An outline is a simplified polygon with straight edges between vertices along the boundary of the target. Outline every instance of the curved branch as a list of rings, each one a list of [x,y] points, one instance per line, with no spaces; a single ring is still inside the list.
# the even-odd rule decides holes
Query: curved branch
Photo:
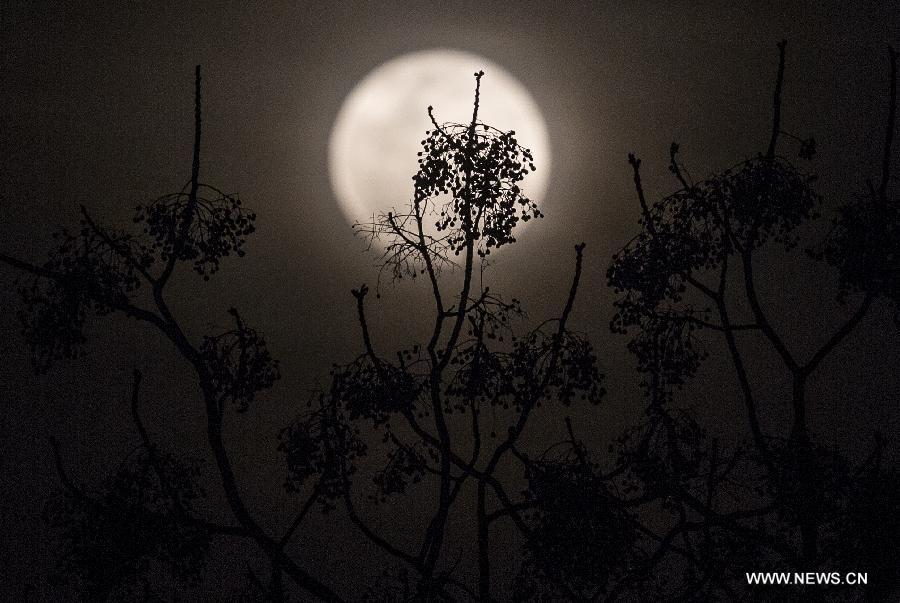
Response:
[[[360,326],[364,344],[366,351],[382,378],[380,366],[380,360],[375,353],[374,348],[372,344],[365,313],[364,300],[369,290],[364,283],[360,288],[351,290],[352,295],[357,299],[357,307],[358,319]]]

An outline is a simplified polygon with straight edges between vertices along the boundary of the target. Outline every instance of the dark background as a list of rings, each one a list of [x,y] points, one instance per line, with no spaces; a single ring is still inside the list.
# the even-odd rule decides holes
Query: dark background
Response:
[[[877,178],[887,95],[886,43],[900,41],[900,18],[893,3],[753,3],[740,10],[705,3],[509,3],[483,2],[275,3],[171,3],[151,9],[117,3],[61,6],[14,2],[0,8],[0,124],[0,251],[38,262],[45,256],[53,229],[76,224],[79,203],[113,226],[125,225],[136,202],[179,189],[190,176],[194,64],[204,66],[204,127],[202,180],[239,195],[259,214],[258,229],[242,262],[229,261],[208,285],[187,276],[176,281],[173,304],[196,336],[227,321],[226,309],[234,304],[267,338],[274,355],[281,359],[284,379],[250,414],[228,421],[228,438],[248,501],[274,521],[287,515],[275,435],[334,362],[349,360],[361,350],[349,288],[375,280],[374,260],[341,215],[329,187],[326,160],[328,134],[343,98],[370,69],[408,51],[444,46],[475,52],[505,67],[531,91],[547,120],[554,157],[544,219],[498,258],[492,275],[498,289],[522,299],[534,320],[558,313],[568,283],[574,242],[587,241],[584,281],[573,321],[592,336],[609,379],[603,411],[583,416],[581,430],[603,441],[634,414],[640,395],[623,339],[607,332],[612,297],[604,282],[609,257],[636,232],[637,211],[626,154],[633,150],[644,159],[645,184],[652,198],[674,188],[666,167],[669,142],[676,139],[695,178],[731,165],[763,149],[769,136],[777,40],[788,39],[782,125],[793,134],[816,136],[819,154],[811,169],[821,174],[820,189],[831,204],[864,189],[866,178]],[[156,335],[122,319],[105,320],[94,330],[85,359],[59,365],[44,377],[33,377],[18,329],[12,270],[0,267],[0,468],[4,567],[0,598],[19,597],[28,583],[41,584],[53,560],[52,536],[40,520],[41,505],[57,486],[45,437],[59,437],[72,475],[87,484],[100,479],[137,443],[126,402],[131,367],[145,371],[147,420],[155,438],[180,451],[203,451],[201,411],[189,372]],[[857,334],[833,355],[816,380],[816,430],[849,449],[876,424],[887,434],[897,431],[896,368],[900,354],[887,309],[878,306]],[[844,314],[819,274],[795,256],[773,259],[760,288],[780,311],[776,320],[797,350],[812,349]],[[423,339],[415,311],[428,291],[405,285],[386,288],[370,308],[376,343],[386,349]],[[731,377],[720,383],[711,368],[687,401],[726,430],[735,427]],[[345,560],[332,553],[320,562],[324,578],[346,573]],[[763,376],[778,363],[762,355],[753,366]],[[324,523],[320,541],[350,536]],[[773,397],[788,378],[771,373]]]

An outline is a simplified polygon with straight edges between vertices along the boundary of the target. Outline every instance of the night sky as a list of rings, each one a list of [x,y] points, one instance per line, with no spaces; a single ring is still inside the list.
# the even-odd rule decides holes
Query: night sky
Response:
[[[558,313],[570,278],[574,243],[586,242],[584,278],[572,322],[593,338],[610,391],[601,410],[582,416],[582,433],[596,432],[598,443],[635,415],[640,394],[623,338],[608,333],[612,296],[605,279],[610,257],[636,232],[638,215],[626,153],[642,157],[647,193],[654,198],[676,188],[667,168],[669,143],[680,142],[684,161],[698,178],[764,150],[769,134],[778,40],[788,40],[782,124],[785,130],[817,140],[818,155],[812,165],[828,204],[864,189],[866,179],[877,179],[886,111],[887,43],[900,43],[900,13],[892,3],[752,3],[736,10],[714,3],[485,2],[267,3],[251,8],[240,2],[169,3],[161,8],[109,4],[6,3],[0,11],[0,251],[40,263],[57,227],[77,225],[79,203],[112,226],[125,226],[136,203],[179,189],[190,176],[194,65],[203,65],[204,132],[201,179],[240,196],[260,216],[245,259],[228,261],[209,283],[185,276],[173,282],[172,306],[196,333],[227,323],[226,309],[234,305],[264,334],[282,366],[283,379],[248,415],[225,421],[247,499],[272,520],[287,513],[276,436],[313,387],[326,381],[331,363],[348,361],[362,351],[350,289],[377,279],[375,260],[341,214],[329,185],[326,154],[329,132],[343,99],[371,69],[408,51],[443,47],[475,52],[506,68],[532,93],[546,119],[554,158],[543,219],[495,260],[491,286],[522,300],[533,320]],[[47,376],[33,376],[15,315],[14,271],[2,265],[0,272],[0,399],[0,498],[4,545],[0,598],[15,599],[45,576],[52,558],[51,534],[39,519],[43,501],[58,487],[45,437],[58,437],[72,475],[86,483],[102,478],[136,442],[126,406],[131,368],[145,371],[147,424],[162,444],[202,455],[202,415],[191,374],[159,336],[123,318],[106,319],[90,331],[86,357],[57,365]],[[887,307],[878,306],[855,338],[838,351],[815,384],[813,394],[831,400],[818,410],[817,427],[828,439],[847,443],[877,423],[889,434],[897,428],[895,384],[900,351]],[[811,349],[845,312],[833,301],[833,290],[818,291],[822,275],[800,261],[773,259],[759,286],[779,311],[776,320],[798,350]],[[369,300],[373,337],[386,350],[426,338],[418,310],[428,300],[425,286],[382,284],[381,300]],[[716,394],[687,401],[728,430],[734,384],[705,374],[700,390]],[[345,561],[332,555],[322,563],[323,576],[338,575]],[[778,366],[774,358],[754,358],[758,375]],[[840,402],[849,391],[862,403],[850,410]]]

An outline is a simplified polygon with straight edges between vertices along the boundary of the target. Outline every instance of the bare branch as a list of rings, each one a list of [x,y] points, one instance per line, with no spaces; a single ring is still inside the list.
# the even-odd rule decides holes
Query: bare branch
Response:
[[[742,254],[745,293],[753,313],[755,322],[770,341],[790,371],[795,372],[800,368],[797,363],[778,334],[771,325],[766,316],[759,301],[755,286],[751,251],[747,249]]]
[[[781,98],[785,65],[785,58],[786,40],[783,40],[778,43],[779,55],[779,62],[773,101],[773,115],[772,130],[769,144],[766,156],[770,159],[774,158],[778,138],[780,130],[781,112]]]
[[[351,292],[357,301],[358,318],[365,348],[370,358],[377,367],[380,365],[380,361],[375,353],[370,336],[366,318],[364,304],[364,300],[369,290],[364,283],[359,289],[353,289]]]
[[[287,530],[286,530],[279,543],[282,547],[286,546],[297,529],[311,510],[318,498],[322,489],[322,485],[321,481],[317,481],[310,496],[305,502]]]
[[[887,189],[891,171],[892,147],[896,117],[897,87],[897,53],[892,46],[888,46],[890,65],[890,76],[889,109],[886,128],[885,141],[882,165],[882,173],[881,182],[879,188],[879,198],[882,203],[886,203]]]
[[[688,183],[683,174],[681,167],[678,163],[677,159],[677,155],[679,151],[679,145],[673,141],[670,146],[669,157],[670,155],[670,170],[676,177],[681,184],[685,191],[690,191],[693,187]]]
[[[155,285],[154,289],[161,289],[170,277],[186,243],[194,217],[198,199],[200,159],[201,129],[202,122],[201,113],[201,65],[196,65],[195,70],[195,120],[194,139],[189,199],[182,214],[180,228],[170,257]]]

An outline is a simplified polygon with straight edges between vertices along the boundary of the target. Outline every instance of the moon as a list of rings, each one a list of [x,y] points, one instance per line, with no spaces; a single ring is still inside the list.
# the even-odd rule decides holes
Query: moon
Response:
[[[331,131],[328,155],[329,174],[334,194],[346,219],[351,223],[369,221],[375,215],[407,206],[413,195],[412,177],[417,171],[417,154],[426,131],[433,128],[427,113],[427,107],[432,105],[437,122],[470,123],[472,115],[475,87],[475,72],[485,71],[481,85],[479,121],[505,131],[514,130],[519,144],[531,149],[537,170],[526,177],[522,184],[523,194],[540,204],[546,192],[550,171],[551,153],[546,124],[536,103],[529,92],[514,76],[498,65],[476,54],[452,49],[431,49],[406,54],[378,66],[356,85],[343,102]],[[517,229],[518,235],[529,222],[520,223]]]

